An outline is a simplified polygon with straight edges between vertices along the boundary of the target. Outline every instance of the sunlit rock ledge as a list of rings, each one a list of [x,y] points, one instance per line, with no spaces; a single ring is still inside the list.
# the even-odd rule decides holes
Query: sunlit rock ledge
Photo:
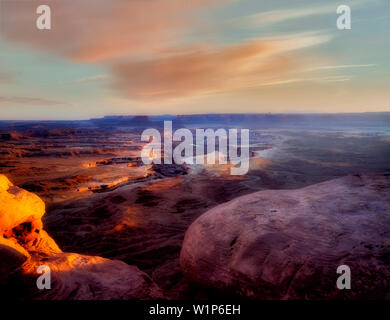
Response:
[[[272,190],[262,191],[238,198],[209,210],[195,221],[186,232],[180,258],[181,268],[186,277],[196,284],[219,289],[253,299],[390,299],[390,174],[373,176],[357,175],[344,177],[295,190]],[[337,278],[341,275],[336,272],[339,265],[348,265],[351,270],[351,289],[339,290],[336,285]]]
[[[42,200],[37,196],[13,185],[4,175],[0,175],[0,283],[5,287],[10,284],[9,280],[18,277],[23,278],[17,283],[22,286],[18,290],[25,290],[21,294],[24,298],[45,299],[154,299],[163,297],[161,291],[148,275],[140,271],[137,267],[128,265],[121,261],[105,259],[105,258],[62,252],[55,242],[44,230],[41,219],[45,212],[45,206]],[[51,272],[51,289],[38,290],[35,281],[38,277],[37,269],[41,264],[49,267]]]

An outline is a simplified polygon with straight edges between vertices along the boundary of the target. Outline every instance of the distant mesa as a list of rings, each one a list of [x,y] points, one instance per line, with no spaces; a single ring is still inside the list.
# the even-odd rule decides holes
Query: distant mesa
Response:
[[[106,116],[102,118],[91,119],[90,121],[96,125],[100,127],[136,127],[134,128],[141,127],[154,127],[157,123],[152,120],[151,120],[149,116]]]
[[[204,114],[178,115],[175,120],[185,125],[212,126],[218,126],[222,125],[244,127],[276,127],[280,128],[301,127],[309,128],[313,127],[318,128],[324,127],[328,128],[337,127],[355,127],[368,126],[380,123],[386,125],[390,125],[390,112],[382,113],[361,113],[339,114],[300,114],[276,113],[232,114]]]
[[[131,124],[147,124],[152,123],[152,122],[148,116],[134,116],[130,121]]]
[[[347,127],[351,128],[376,126],[380,125],[385,126],[389,126],[390,122],[390,112],[373,112],[371,113],[313,114],[261,113],[219,114],[160,115],[125,115],[105,116],[101,118],[94,118],[87,120],[79,120],[63,121],[59,120],[47,121],[0,121],[0,132],[5,132],[12,131],[21,133],[25,132],[27,136],[38,137],[45,137],[59,135],[70,135],[79,133],[80,130],[108,130],[121,127],[138,129],[143,128],[162,128],[164,120],[169,120],[173,121],[173,125],[178,128],[189,126],[209,127],[212,126],[230,126],[251,128],[260,126],[265,128],[269,127],[286,128],[332,128]],[[73,132],[65,130],[74,130]]]

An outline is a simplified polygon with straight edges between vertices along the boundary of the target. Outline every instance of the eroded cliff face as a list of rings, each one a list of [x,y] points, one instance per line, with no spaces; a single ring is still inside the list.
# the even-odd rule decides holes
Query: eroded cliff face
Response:
[[[39,197],[12,184],[4,175],[0,175],[0,283],[6,287],[11,287],[17,284],[18,288],[14,289],[22,291],[17,296],[25,298],[42,299],[154,299],[163,297],[161,291],[148,275],[140,271],[137,267],[128,265],[124,262],[91,256],[62,252],[55,242],[45,231],[41,219],[45,212],[45,205]],[[41,265],[49,266],[51,273],[51,289],[38,290],[35,282],[39,275],[36,269]]]
[[[296,190],[272,190],[262,191],[238,198],[209,210],[194,222],[187,231],[183,245],[180,259],[182,271],[188,279],[198,284],[231,292],[248,298],[261,299],[390,299],[390,175],[366,176],[355,175],[333,180]],[[337,267],[345,264],[351,268],[351,290],[339,290],[336,285],[338,276]]]

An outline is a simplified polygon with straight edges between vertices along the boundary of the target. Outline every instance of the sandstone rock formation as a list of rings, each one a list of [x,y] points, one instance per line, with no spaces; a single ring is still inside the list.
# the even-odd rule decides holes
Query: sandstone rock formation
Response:
[[[325,182],[296,190],[276,190],[262,191],[241,197],[214,208],[204,214],[192,224],[186,234],[181,253],[180,261],[183,273],[195,283],[231,292],[249,298],[276,299],[390,299],[390,175],[372,176],[355,175]],[[340,275],[335,272],[340,265],[348,265],[351,270],[351,290],[339,290],[336,286],[337,279]]]
[[[24,279],[17,283],[23,283],[25,292],[31,294],[26,298],[43,299],[143,299],[162,298],[161,291],[148,275],[140,271],[137,267],[128,265],[124,262],[96,257],[62,252],[55,242],[43,229],[41,218],[45,212],[45,206],[42,200],[35,195],[13,185],[4,175],[0,175],[0,283],[6,286],[8,281],[15,275]],[[49,290],[38,290],[35,281],[38,276],[37,269],[41,264],[50,267],[52,284]]]
[[[140,299],[157,299],[163,297],[161,291],[148,275],[140,271],[137,267],[128,265],[122,261],[116,260],[111,260],[99,257],[82,255],[73,253],[61,253],[47,256],[43,262],[27,261],[24,265],[24,272],[30,274],[34,274],[39,264],[43,264],[49,267],[51,271],[51,290],[46,290],[33,292],[33,297],[37,299],[71,300],[117,300]]]

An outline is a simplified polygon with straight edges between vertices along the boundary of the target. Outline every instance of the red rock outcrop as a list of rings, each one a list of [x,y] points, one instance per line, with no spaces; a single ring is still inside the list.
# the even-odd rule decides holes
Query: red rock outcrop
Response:
[[[163,297],[161,291],[148,275],[140,271],[137,267],[128,265],[121,261],[107,259],[99,257],[62,252],[55,242],[44,230],[41,219],[45,212],[45,206],[42,200],[37,196],[13,185],[4,175],[0,175],[0,283],[7,285],[9,277],[16,274],[27,279],[23,282],[25,286],[31,286],[25,289],[31,293],[31,298],[38,299],[154,299]],[[37,268],[41,265],[49,266],[51,275],[51,289],[38,290],[34,280],[38,277]]]

